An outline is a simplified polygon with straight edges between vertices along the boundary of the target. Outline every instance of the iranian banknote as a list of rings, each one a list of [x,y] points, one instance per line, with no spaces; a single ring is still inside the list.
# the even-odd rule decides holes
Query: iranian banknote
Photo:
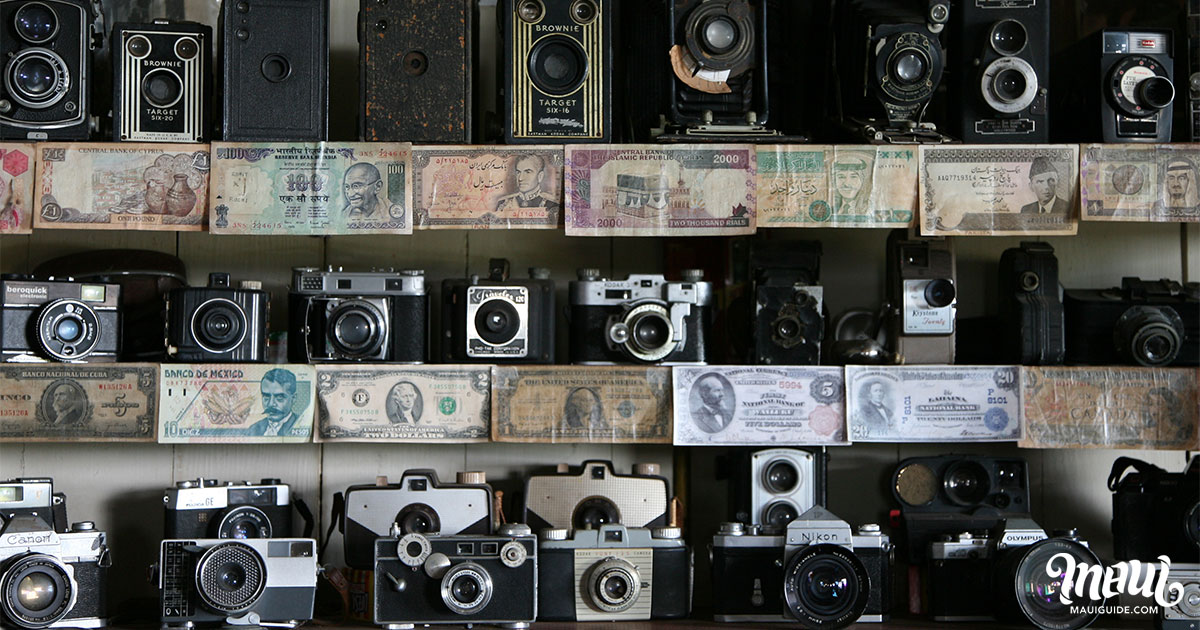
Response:
[[[383,233],[411,234],[411,145],[404,143],[213,143],[213,195],[210,204],[210,229],[213,233],[314,235]]]
[[[753,145],[608,145],[567,145],[565,170],[566,234],[573,236],[664,236],[749,234],[755,231],[756,195],[756,153]]]
[[[160,415],[158,437],[160,443],[289,443],[311,441],[313,420],[315,369],[307,365],[241,364],[162,364],[160,383]]]
[[[1200,144],[1152,144],[1146,145],[1124,144],[1093,144],[1082,147],[1081,164],[1081,188],[1083,219],[1101,221],[1161,221],[1165,222],[1200,221]]]
[[[843,368],[837,367],[788,367],[682,366],[673,368],[674,408],[674,445],[808,445],[848,443],[845,419]]]
[[[561,216],[563,151],[561,146],[508,147],[504,146],[415,146],[413,150],[413,215],[415,228],[557,228]]]
[[[155,438],[155,421],[157,417],[158,365],[127,363],[123,364],[0,364],[0,441],[17,442],[61,441],[98,442],[114,441],[153,442]]]
[[[208,144],[112,143],[39,143],[37,147],[37,168],[35,198],[35,226],[41,228],[193,231],[204,229],[210,181],[210,153]]]
[[[922,145],[919,150],[920,174],[919,180],[921,234],[928,236],[978,235],[1065,235],[1076,234],[1078,213],[1078,145]]]
[[[917,203],[917,146],[762,145],[757,150],[758,186],[758,227],[907,227],[914,217]]]
[[[20,143],[0,142],[0,234],[29,234],[32,230],[33,187],[35,168],[35,145],[31,143]]]

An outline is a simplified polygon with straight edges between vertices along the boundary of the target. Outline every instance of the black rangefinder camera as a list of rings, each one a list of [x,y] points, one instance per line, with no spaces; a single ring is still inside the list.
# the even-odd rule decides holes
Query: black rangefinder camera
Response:
[[[149,24],[114,24],[112,39],[113,73],[113,137],[118,141],[151,142],[206,142],[211,130],[212,88],[212,30],[210,26],[192,22],[175,22],[157,20]]]
[[[1193,457],[1183,473],[1171,473],[1147,462],[1127,457],[1119,457],[1114,463],[1108,481],[1108,487],[1113,493],[1113,519],[1114,553],[1118,560],[1156,561],[1159,555],[1166,555],[1174,562],[1191,562],[1200,556],[1200,457]],[[1133,473],[1125,474],[1132,467]]]
[[[489,263],[489,278],[446,279],[442,285],[442,321],[441,358],[445,363],[552,363],[554,359],[554,284],[545,268],[531,268],[529,280],[509,279],[509,262],[505,259],[492,259]]]
[[[1066,332],[1066,362],[1070,364],[1099,365],[1123,364],[1149,366],[1194,366],[1200,364],[1200,282],[1182,284],[1170,280],[1148,281],[1126,276],[1119,287],[1104,290],[1072,289],[1064,291],[1064,311]]]
[[[207,288],[190,287],[170,290],[166,302],[166,334],[167,356],[170,361],[183,363],[262,362],[266,360],[269,295],[257,281],[243,281],[238,289],[231,288],[229,273],[211,273]]]
[[[5,361],[21,361],[100,362],[117,360],[121,339],[120,286],[115,284],[82,283],[52,278],[37,280],[30,276],[0,275],[0,285],[3,289],[3,304],[0,308],[0,322],[3,328],[0,356]]]
[[[292,508],[290,487],[276,479],[263,479],[259,484],[247,481],[218,483],[215,479],[198,479],[178,482],[175,487],[166,489],[163,499],[165,510],[164,538],[206,538],[219,539],[284,538],[292,535]]]

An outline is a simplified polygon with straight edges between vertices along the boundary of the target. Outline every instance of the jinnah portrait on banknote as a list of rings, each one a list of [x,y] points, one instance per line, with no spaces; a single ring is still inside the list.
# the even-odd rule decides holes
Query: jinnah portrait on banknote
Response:
[[[856,411],[857,415],[857,424],[873,430],[884,431],[891,431],[894,427],[894,415],[893,411],[894,403],[891,399],[890,387],[882,381],[873,380],[865,383],[862,387],[859,407]]]
[[[1061,179],[1061,175],[1050,159],[1039,155],[1032,160],[1029,170],[1029,187],[1036,198],[1033,202],[1023,205],[1019,211],[1023,214],[1053,214],[1060,215],[1068,212],[1067,202],[1059,196],[1059,183]]]
[[[846,155],[838,154],[832,165],[833,204],[835,213],[839,215],[851,215],[855,216],[865,214],[869,208],[872,189],[871,178],[873,155],[856,153]]]
[[[1190,159],[1180,157],[1172,157],[1167,160],[1162,170],[1164,174],[1162,181],[1163,189],[1154,205],[1154,213],[1160,213],[1165,210],[1196,209],[1200,204],[1200,193],[1197,189],[1197,169]]]
[[[689,406],[694,425],[705,433],[715,433],[723,431],[732,421],[736,404],[736,395],[730,382],[720,374],[714,372],[702,376],[693,384],[689,397]]]
[[[272,369],[265,373],[260,382],[260,391],[264,417],[246,429],[247,435],[272,437],[290,435],[299,417],[294,408],[296,400],[297,384],[296,376],[290,371],[283,369]]]
[[[385,220],[387,216],[401,220],[405,215],[403,207],[380,195],[384,185],[380,171],[375,165],[361,161],[349,167],[343,176],[343,191],[346,202],[344,211],[348,218]]]
[[[42,400],[42,414],[53,426],[72,426],[82,423],[85,417],[87,409],[87,403],[86,394],[81,386],[73,380],[65,380],[53,384],[45,390],[48,395],[44,394]]]
[[[391,388],[388,395],[386,405],[386,414],[392,424],[403,424],[414,425],[419,422],[423,412],[423,396],[419,388],[413,383],[409,381],[400,381]]]
[[[562,425],[564,429],[580,429],[587,428],[605,430],[609,427],[603,415],[603,409],[599,393],[595,389],[586,387],[576,387],[569,392],[564,405]]]
[[[559,201],[545,191],[549,175],[545,159],[541,155],[531,154],[522,156],[516,161],[513,175],[515,179],[516,192],[501,197],[497,202],[495,210],[499,212],[512,211],[524,208],[542,208],[552,213],[558,211]]]

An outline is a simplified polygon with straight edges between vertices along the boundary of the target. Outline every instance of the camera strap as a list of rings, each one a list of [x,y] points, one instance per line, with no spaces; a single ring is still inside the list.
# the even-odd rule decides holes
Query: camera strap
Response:
[[[322,557],[324,557],[325,550],[333,534],[335,528],[344,532],[345,497],[341,491],[333,494],[330,522],[323,540],[320,545],[319,552]]]
[[[311,538],[314,527],[314,520],[312,512],[302,498],[296,497],[293,501],[293,505],[298,513],[304,521],[305,524],[302,537],[307,538]]]
[[[1156,465],[1134,458],[1122,456],[1115,460],[1107,482],[1108,489],[1115,492],[1117,485],[1127,469],[1132,468],[1142,475],[1146,479],[1151,479],[1167,473],[1166,471]]]

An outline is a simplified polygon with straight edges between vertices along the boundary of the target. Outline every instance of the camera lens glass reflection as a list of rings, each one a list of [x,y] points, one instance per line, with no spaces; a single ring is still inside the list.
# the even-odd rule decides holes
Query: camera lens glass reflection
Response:
[[[452,595],[456,601],[464,605],[468,605],[474,602],[479,596],[481,590],[481,586],[476,578],[471,575],[463,575],[453,580],[451,588]]]
[[[39,2],[27,4],[18,9],[14,17],[16,31],[19,36],[31,43],[44,43],[52,39],[58,29],[57,16],[49,6]]]
[[[521,321],[520,315],[513,304],[507,300],[496,299],[485,302],[476,311],[474,324],[475,330],[482,339],[491,345],[500,345],[510,342],[518,333]]]
[[[56,582],[49,574],[42,572],[32,572],[21,579],[17,588],[17,598],[19,605],[28,610],[40,612],[50,607],[56,598],[57,592]]]
[[[141,90],[143,95],[148,102],[155,107],[166,108],[176,103],[182,94],[183,88],[180,78],[174,72],[159,69],[149,73],[142,79]]]
[[[1009,559],[1001,559],[1002,564],[1012,567],[999,584],[1011,584],[1016,589],[1017,603],[1030,622],[1039,627],[1074,628],[1083,628],[1096,616],[1085,611],[1103,602],[1086,597],[1072,605],[1063,604],[1060,596],[1063,576],[1052,577],[1047,573],[1048,568],[1066,568],[1058,556],[1063,553],[1073,557],[1075,566],[1085,563],[1090,566],[1096,566],[1099,562],[1095,555],[1080,543],[1067,539],[1055,538],[1042,541],[1016,551],[1015,564]],[[1078,605],[1079,611],[1072,611]]]
[[[928,65],[923,55],[913,49],[899,53],[893,62],[892,73],[898,83],[905,85],[913,85],[924,79],[928,69]]]
[[[1026,79],[1022,73],[1013,69],[1006,69],[997,74],[993,81],[993,88],[995,93],[1002,101],[1009,102],[1015,101],[1023,95],[1026,89],[1027,85]]]
[[[990,491],[990,481],[987,473],[979,463],[967,459],[951,466],[946,472],[944,486],[950,499],[961,505],[973,505],[982,502]]]
[[[704,27],[702,41],[707,49],[715,53],[723,52],[731,48],[737,41],[738,31],[736,25],[727,17],[722,16],[710,20]]]
[[[573,515],[572,523],[575,529],[599,529],[601,525],[619,523],[620,515],[615,505],[607,499],[602,497],[592,497],[580,502]]]
[[[1017,54],[1024,49],[1028,38],[1026,29],[1020,22],[1013,20],[1004,20],[993,27],[991,34],[991,42],[993,49],[1001,55],[1012,56]]]
[[[34,99],[45,96],[51,92],[58,80],[58,74],[54,66],[41,56],[33,56],[20,61],[13,71],[14,80],[14,87],[28,97]]]
[[[237,306],[226,300],[211,300],[199,306],[194,316],[193,334],[201,344],[214,351],[223,352],[233,349],[240,341],[246,326],[246,319]]]
[[[800,582],[798,591],[802,602],[809,611],[819,616],[834,616],[852,605],[857,596],[857,582],[853,577],[852,568],[833,557],[820,557],[812,561],[800,577]]]
[[[605,594],[610,601],[618,601],[622,600],[628,595],[629,589],[629,584],[626,578],[622,575],[612,575],[605,579],[603,586]]]
[[[55,332],[56,337],[61,341],[69,343],[78,340],[83,330],[81,323],[78,319],[72,318],[64,318],[56,325]]]
[[[529,56],[529,69],[530,77],[537,88],[545,93],[555,95],[566,95],[577,89],[587,76],[588,68],[586,55],[579,44],[573,40],[562,36],[549,36],[540,40],[532,49]]]
[[[947,279],[937,279],[931,281],[925,286],[924,295],[926,301],[932,308],[942,308],[948,306],[955,301],[956,291],[953,283]]]
[[[245,569],[240,565],[233,563],[228,563],[222,566],[218,574],[219,576],[218,583],[223,589],[231,592],[239,589],[245,584],[246,578]]]
[[[772,492],[777,493],[785,493],[793,490],[799,482],[799,474],[794,465],[789,462],[783,461],[778,461],[770,464],[767,469],[766,474],[766,479],[767,485]]]
[[[798,512],[795,506],[787,502],[779,502],[769,507],[765,517],[765,524],[770,527],[777,529],[782,529],[798,517]]]

